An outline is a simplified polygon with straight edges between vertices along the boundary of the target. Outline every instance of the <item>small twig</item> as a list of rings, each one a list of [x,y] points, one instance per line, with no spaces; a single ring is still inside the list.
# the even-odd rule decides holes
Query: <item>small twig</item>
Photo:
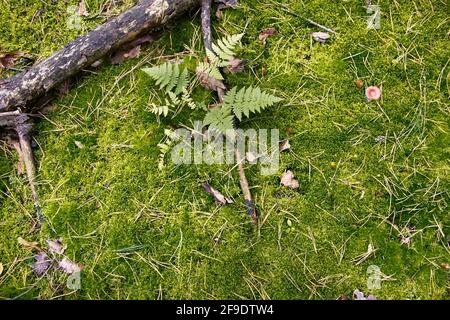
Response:
[[[282,10],[290,14],[303,19],[309,23],[322,29],[328,32],[335,34],[337,34],[335,31],[320,24],[308,18],[306,18],[284,6],[282,6]]]
[[[31,142],[31,135],[30,137],[31,125],[28,116],[24,115],[21,115],[16,118],[16,126],[15,128],[18,135],[20,146],[21,154],[25,167],[28,179],[34,202],[37,217],[39,223],[43,221],[41,210],[39,205],[38,196],[36,185],[36,168],[32,149]]]
[[[13,116],[19,115],[21,114],[19,110],[14,110],[16,111],[2,112],[0,113],[0,117],[4,117]]]
[[[256,225],[257,221],[257,217],[255,208],[251,193],[249,187],[248,181],[246,177],[243,163],[244,161],[241,156],[238,148],[235,148],[235,154],[238,167],[239,177],[241,189],[243,193],[246,207],[248,214],[251,216],[253,225]],[[201,21],[204,43],[204,47],[208,49],[208,50],[212,50],[211,23],[211,0],[202,0],[201,17]],[[223,102],[225,94],[225,90],[218,88],[217,90],[219,101]]]

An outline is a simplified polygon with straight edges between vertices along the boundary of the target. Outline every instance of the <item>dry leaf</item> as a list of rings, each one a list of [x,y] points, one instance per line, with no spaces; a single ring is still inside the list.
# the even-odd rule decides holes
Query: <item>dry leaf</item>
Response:
[[[79,2],[78,11],[79,16],[87,16],[89,15],[87,11],[86,5],[84,0],[82,0]]]
[[[363,292],[362,292],[357,289],[353,292],[354,300],[377,300],[375,296],[371,295],[370,295],[367,297],[365,297]]]
[[[50,252],[59,254],[63,254],[66,248],[67,247],[63,245],[62,240],[60,237],[59,239],[55,240],[50,240],[52,239],[45,241],[47,242],[47,246]]]
[[[146,34],[125,45],[119,50],[113,53],[110,59],[110,63],[114,65],[121,64],[124,60],[139,57],[141,50],[141,45],[153,42],[160,36],[160,33],[154,33],[150,34]]]
[[[313,36],[314,40],[320,42],[320,43],[324,43],[329,39],[330,35],[326,32],[314,32],[310,34]]]
[[[20,52],[13,52],[9,53],[0,53],[0,68],[6,68],[4,69],[11,68],[12,68],[17,60],[21,57],[24,56],[24,53]]]
[[[42,251],[42,250],[39,246],[37,242],[31,242],[26,240],[21,237],[17,237],[19,238],[17,239],[19,244],[26,248],[34,249],[38,251]]]
[[[43,252],[39,253],[39,254],[34,256],[35,262],[32,264],[32,268],[34,272],[37,276],[42,276],[47,273],[47,272],[50,268],[52,264],[52,260],[48,258],[47,254]]]
[[[68,258],[66,257],[65,257],[58,263],[58,267],[66,273],[68,274],[72,274],[76,272],[80,272],[83,268],[83,266],[79,265]]]
[[[281,184],[287,187],[293,188],[294,189],[299,187],[299,183],[298,180],[294,179],[294,175],[292,171],[288,170],[286,171],[285,171],[281,177]]]
[[[211,90],[216,91],[219,89],[225,90],[226,88],[224,84],[221,80],[218,80],[213,77],[209,76],[208,73],[203,70],[199,68],[197,68],[196,74],[198,79],[199,79],[201,85],[207,89]]]
[[[450,264],[448,263],[441,263],[441,267],[447,270],[450,270]],[[0,273],[1,275],[1,271]]]
[[[277,34],[277,32],[275,28],[271,27],[272,28],[268,28],[260,32],[259,36],[259,40],[263,42],[265,44],[268,37]]]
[[[134,58],[139,56],[140,54],[141,46],[139,45],[129,50],[120,50],[116,52],[111,56],[110,60],[111,64],[115,65],[123,63],[124,60]]]
[[[233,73],[233,74],[242,72],[244,69],[245,64],[245,60],[244,60],[237,58],[233,58],[235,59],[231,60],[229,65],[224,68],[224,71],[227,73]]]
[[[249,163],[255,163],[255,161],[256,161],[258,157],[253,153],[251,152],[247,152],[246,154],[246,158]]]
[[[223,9],[232,8],[236,8],[238,4],[238,0],[215,0],[215,1],[218,5],[216,13],[216,17],[220,20],[222,19],[223,15],[222,11]]]
[[[290,147],[290,143],[288,139],[287,139],[283,141],[280,146],[280,152],[282,152],[286,150],[289,150],[291,146]]]
[[[79,149],[83,149],[85,147],[84,144],[79,141],[76,141],[75,139],[74,143]]]
[[[228,204],[234,202],[232,200],[224,196],[218,191],[211,187],[208,183],[204,183],[203,186],[207,193],[208,193],[214,197],[216,203],[222,205]]]
[[[359,79],[355,81],[355,83],[358,89],[361,89],[363,87],[364,83],[364,81],[360,79]]]

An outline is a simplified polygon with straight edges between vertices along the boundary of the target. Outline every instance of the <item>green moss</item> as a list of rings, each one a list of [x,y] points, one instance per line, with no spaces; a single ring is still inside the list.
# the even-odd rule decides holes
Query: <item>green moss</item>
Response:
[[[215,37],[241,32],[246,25],[241,56],[249,61],[244,73],[226,76],[230,85],[258,85],[284,98],[286,102],[242,123],[243,128],[279,128],[283,139],[290,134],[291,150],[281,154],[279,175],[262,177],[257,167],[248,167],[247,172],[262,225],[255,231],[245,213],[236,172],[226,165],[169,166],[162,172],[157,170],[159,151],[157,145],[167,127],[192,126],[192,120],[202,120],[202,112],[183,111],[177,118],[158,121],[147,109],[152,83],[140,70],[128,72],[140,61],[155,63],[190,46],[197,52],[202,51],[197,18],[183,17],[167,28],[162,38],[143,51],[141,58],[127,61],[119,66],[102,65],[92,74],[84,74],[66,96],[56,101],[58,108],[37,125],[35,137],[41,147],[36,152],[39,165],[39,195],[47,222],[39,232],[33,232],[30,218],[34,213],[26,178],[16,174],[14,155],[0,154],[0,264],[15,271],[0,276],[0,298],[14,297],[28,290],[37,280],[30,268],[32,253],[17,244],[17,236],[44,244],[47,238],[63,237],[70,258],[84,265],[81,290],[72,292],[64,287],[65,277],[56,272],[41,280],[23,298],[49,298],[64,295],[68,299],[163,299],[250,298],[295,299],[334,299],[342,294],[350,295],[356,288],[384,299],[449,299],[448,272],[439,266],[448,262],[449,186],[448,49],[445,26],[446,10],[435,3],[423,1],[399,5],[394,2],[382,3],[382,30],[367,30],[365,8],[351,1],[283,1],[290,9],[338,31],[326,44],[312,42],[308,33],[319,30],[299,18],[274,6],[272,1],[242,0],[239,9],[225,12],[223,21],[213,20]],[[67,7],[78,1],[38,2],[31,5],[20,0],[7,0],[0,14],[0,48],[4,51],[21,50],[43,58],[106,19],[108,14],[119,12],[132,3],[126,0],[122,6],[100,13],[103,1],[86,1],[93,18],[85,19],[83,30],[66,30]],[[218,208],[200,185],[205,180],[236,200],[234,204]],[[366,85],[383,85],[382,101],[369,103],[354,83],[360,77]],[[367,267],[376,264],[387,277],[379,290],[367,290]],[[279,176],[286,168],[292,170],[300,183],[300,189],[292,190],[279,186]],[[418,231],[408,246],[400,244],[400,235],[409,224]],[[257,39],[260,30],[274,26],[279,33],[263,44]],[[214,96],[204,90],[196,90],[194,97],[211,103]],[[357,265],[357,258],[366,252],[370,243],[377,250]],[[194,70],[194,59],[180,56]],[[388,136],[385,143],[374,142],[377,136]],[[81,150],[74,142],[82,142]]]

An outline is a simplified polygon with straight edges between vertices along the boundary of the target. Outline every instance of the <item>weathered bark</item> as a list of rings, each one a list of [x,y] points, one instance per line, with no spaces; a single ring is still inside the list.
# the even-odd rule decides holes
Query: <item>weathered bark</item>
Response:
[[[183,13],[187,10],[200,5],[201,0],[141,0],[138,4],[119,16],[98,27],[86,35],[75,40],[47,59],[25,71],[11,78],[0,80],[0,112],[6,112],[16,110],[27,112],[31,110],[33,101],[50,91],[63,81],[89,66],[97,60],[143,33],[162,26],[169,20]]]

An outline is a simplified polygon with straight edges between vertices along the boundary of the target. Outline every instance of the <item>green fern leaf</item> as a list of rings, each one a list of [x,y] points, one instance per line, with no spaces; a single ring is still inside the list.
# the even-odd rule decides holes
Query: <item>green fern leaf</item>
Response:
[[[223,105],[230,110],[233,110],[233,112],[239,121],[241,121],[243,116],[249,117],[250,113],[260,112],[264,109],[271,106],[276,103],[281,102],[279,101],[283,100],[277,97],[261,91],[260,87],[250,87],[241,88],[238,92],[236,87],[232,88],[225,96]]]
[[[222,106],[223,107],[216,107],[208,111],[204,119],[204,124],[209,125],[209,129],[217,130],[224,135],[228,129],[233,129],[233,116],[230,109],[226,107]]]
[[[182,91],[182,87],[187,86],[188,82],[188,72],[186,68],[180,70],[179,64],[166,62],[160,65],[141,69],[146,73],[154,80],[161,90],[165,90],[167,94],[175,88],[175,94],[179,95]]]

